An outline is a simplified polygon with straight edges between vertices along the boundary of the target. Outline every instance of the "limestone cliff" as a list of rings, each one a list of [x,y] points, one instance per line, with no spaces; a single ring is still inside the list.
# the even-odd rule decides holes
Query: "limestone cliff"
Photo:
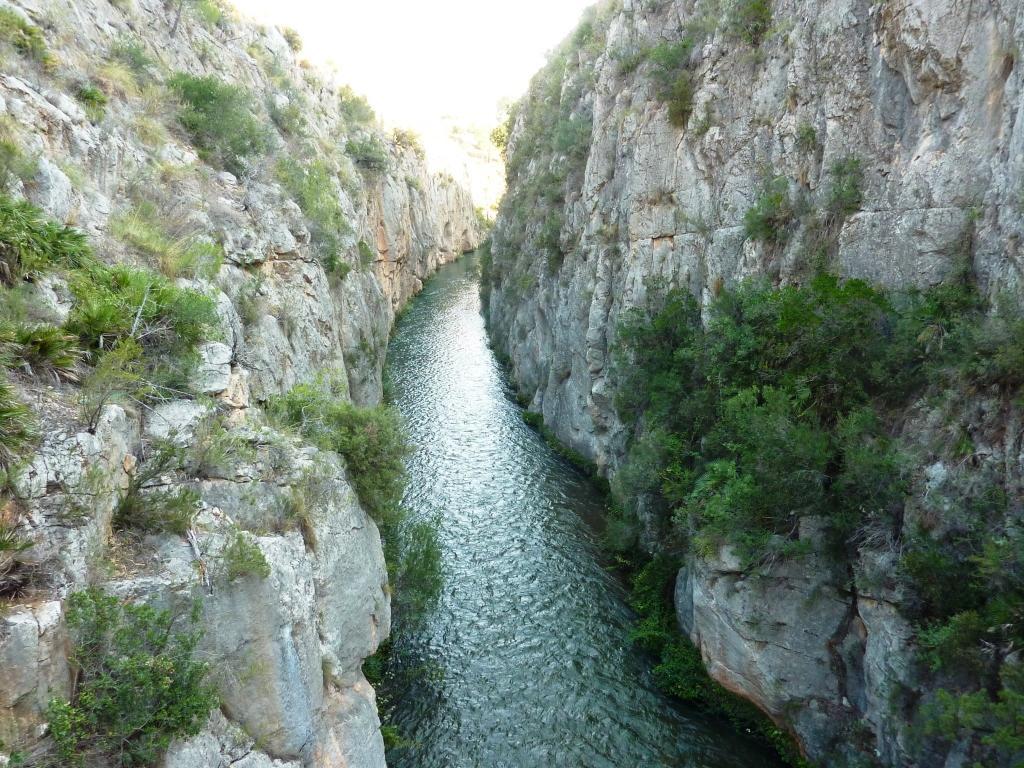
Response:
[[[480,234],[470,195],[447,177],[432,174],[409,135],[386,136],[367,118],[353,119],[332,88],[298,59],[282,32],[240,21],[218,4],[145,0],[28,0],[0,5],[41,36],[46,57],[9,35],[1,42],[0,105],[4,146],[28,161],[3,181],[12,197],[34,202],[51,220],[81,229],[103,263],[148,264],[144,232],[158,231],[155,251],[201,241],[223,256],[210,274],[178,277],[178,284],[204,293],[215,301],[219,325],[199,347],[200,363],[184,395],[139,407],[105,404],[90,425],[80,417],[78,385],[27,374],[12,381],[42,428],[37,450],[11,478],[11,495],[0,500],[0,512],[32,546],[17,556],[24,587],[0,605],[0,738],[9,748],[31,755],[45,734],[43,710],[50,698],[70,691],[63,598],[87,585],[178,610],[203,597],[202,657],[210,663],[222,705],[203,734],[170,748],[167,766],[384,766],[384,755],[373,691],[360,666],[390,632],[388,577],[377,527],[360,505],[344,462],[268,425],[257,407],[269,397],[326,373],[343,383],[356,404],[378,404],[387,339],[395,314],[437,267],[476,247]],[[181,111],[166,83],[178,72],[214,76],[247,93],[258,122],[268,125],[265,150],[231,174],[195,147],[175,116]],[[198,515],[187,537],[165,534],[134,538],[111,534],[111,520],[120,501],[152,458],[153,440],[168,437],[189,449],[210,444],[212,429],[238,448],[194,471],[171,465],[148,477],[148,488],[195,492]],[[239,535],[259,548],[270,568],[267,578],[225,579],[219,555]],[[67,285],[55,275],[29,284],[40,310],[65,318],[73,304]],[[326,169],[310,196],[285,183],[280,164],[288,159]],[[308,507],[302,526],[283,524],[284,508],[303,490]],[[316,229],[317,205],[341,212],[327,233]],[[358,141],[377,149],[368,162],[352,149]],[[329,255],[321,246],[326,237],[335,244]]]
[[[623,463],[629,434],[613,408],[615,328],[627,309],[646,305],[651,277],[688,291],[706,307],[720,291],[755,275],[779,284],[799,283],[806,275],[814,232],[810,217],[794,215],[787,238],[770,243],[747,235],[743,218],[773,184],[805,211],[821,206],[851,157],[863,175],[858,210],[829,225],[827,256],[830,271],[893,288],[936,286],[953,271],[967,250],[982,295],[1020,297],[1024,283],[1021,255],[1024,134],[1020,128],[1022,4],[779,0],[752,10],[770,9],[770,22],[759,27],[734,16],[752,3],[626,0],[598,6],[537,76],[508,121],[508,192],[497,221],[484,289],[490,328],[521,392],[558,438],[613,476]],[[862,544],[852,557],[858,577],[828,558],[799,558],[755,577],[725,550],[717,557],[693,558],[676,581],[679,624],[698,647],[712,676],[793,730],[809,757],[830,764],[969,765],[972,741],[919,739],[908,725],[933,684],[920,658],[915,630],[901,612],[905,595],[862,574],[894,575],[899,553]],[[1018,512],[1024,467],[1019,408],[997,390],[987,390],[942,416],[923,400],[895,419],[893,428],[921,457],[913,481],[915,499],[941,496],[948,511],[964,505],[973,477],[996,476]],[[967,464],[953,452],[951,434],[962,426],[980,447]],[[809,519],[798,539],[811,542],[821,535]],[[921,521],[908,510],[905,531]]]

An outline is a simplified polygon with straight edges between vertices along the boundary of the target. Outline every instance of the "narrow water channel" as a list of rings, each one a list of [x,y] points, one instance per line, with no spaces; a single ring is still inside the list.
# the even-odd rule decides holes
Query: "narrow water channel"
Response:
[[[599,515],[602,502],[588,481],[560,459],[524,421],[488,343],[480,308],[477,259],[470,255],[438,272],[400,320],[388,356],[395,403],[403,415],[414,446],[406,502],[416,516],[438,520],[446,583],[438,605],[419,631],[398,641],[394,657],[399,670],[419,672],[393,692],[396,725],[411,745],[389,755],[396,768],[630,768],[672,766],[711,768],[758,768],[777,765],[769,755],[721,721],[682,709],[655,690],[648,675],[649,660],[639,655],[628,639],[632,618],[622,585],[606,570],[591,521]]]

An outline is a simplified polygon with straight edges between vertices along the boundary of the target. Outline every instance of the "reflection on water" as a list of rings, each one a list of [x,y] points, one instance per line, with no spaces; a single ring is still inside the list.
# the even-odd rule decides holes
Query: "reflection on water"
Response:
[[[584,521],[599,512],[601,503],[590,484],[552,452],[542,439],[525,425],[487,341],[480,308],[476,257],[468,257],[439,271],[401,319],[388,354],[395,401],[404,416],[415,450],[409,461],[410,484],[406,502],[416,516],[438,519],[446,582],[438,607],[414,636],[402,638],[394,652],[398,668],[430,670],[395,692],[395,724],[413,745],[392,755],[392,763],[400,768],[500,768],[684,766],[732,768],[776,765],[773,759],[721,721],[682,710],[653,689],[644,660],[628,640],[631,618],[622,586],[603,569],[595,535]]]

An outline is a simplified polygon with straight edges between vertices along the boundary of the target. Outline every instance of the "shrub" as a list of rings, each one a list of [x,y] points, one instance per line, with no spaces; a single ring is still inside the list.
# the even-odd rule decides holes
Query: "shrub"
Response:
[[[302,134],[306,127],[305,106],[297,91],[291,91],[286,101],[280,103],[272,97],[267,100],[267,110],[274,125],[284,134],[288,136],[297,136]]]
[[[284,38],[292,51],[297,53],[302,50],[303,45],[301,37],[297,31],[289,27],[284,27],[281,31]]]
[[[198,605],[193,609],[187,630],[176,629],[180,623],[171,613],[144,605],[130,605],[97,590],[74,593],[67,599],[67,624],[74,644],[69,659],[77,673],[72,701],[52,700],[46,712],[59,757],[68,765],[91,763],[125,767],[152,765],[161,757],[173,739],[196,735],[206,722],[210,710],[218,705],[214,690],[205,682],[207,666],[193,658],[202,633],[196,628],[199,618]]]
[[[146,354],[153,355],[164,353],[170,356],[183,356],[216,326],[217,318],[213,301],[197,291],[178,287],[162,276],[146,270],[122,266],[110,267],[95,265],[71,275],[70,288],[77,300],[65,327],[80,338],[84,347],[94,352],[109,348],[126,339],[135,339]]]
[[[340,268],[341,237],[352,231],[339,202],[339,193],[335,185],[334,177],[326,163],[316,160],[305,163],[300,163],[290,158],[282,158],[277,164],[277,176],[290,195],[295,198],[310,224],[311,233],[319,256],[329,272],[334,272]]]
[[[860,209],[863,197],[862,189],[863,173],[860,159],[852,156],[836,161],[831,168],[832,179],[826,204],[828,212],[838,218],[846,218]]]
[[[75,90],[75,95],[77,99],[84,107],[87,115],[91,121],[95,123],[101,121],[104,115],[107,103],[107,98],[103,91],[95,85],[91,83],[80,83]]]
[[[91,254],[84,235],[79,231],[44,220],[41,211],[25,201],[16,201],[0,194],[0,281],[12,284],[24,276],[51,268],[79,268],[92,261]]]
[[[339,87],[337,95],[340,114],[345,123],[350,126],[365,126],[373,124],[377,119],[374,111],[365,98],[355,93],[348,85]]]
[[[19,180],[24,183],[31,181],[36,175],[38,168],[37,158],[27,155],[13,138],[9,136],[4,124],[0,122],[0,195]]]
[[[68,381],[75,381],[78,377],[76,369],[82,356],[75,337],[67,334],[63,329],[47,324],[22,324],[0,324],[0,351],[5,349],[10,358],[9,364],[26,368],[31,374],[49,373]]]
[[[184,450],[170,440],[159,440],[149,446],[149,454],[139,464],[115,512],[113,523],[115,529],[135,531],[143,533],[171,533],[183,535],[189,530],[195,517],[199,496],[194,490],[182,488],[167,488],[162,485],[153,486],[166,474],[181,467],[184,457]]]
[[[692,76],[687,70],[680,73],[672,85],[668,101],[668,114],[670,122],[676,127],[685,128],[688,123],[693,110],[694,90]]]
[[[188,277],[201,277],[211,279],[219,272],[223,258],[223,250],[221,246],[193,236],[174,237],[169,234],[152,204],[143,204],[111,220],[111,233],[157,264],[161,272],[169,278]]]
[[[26,20],[14,10],[7,8],[0,8],[0,40],[4,41],[13,46],[20,54],[37,62],[47,67],[51,67],[56,63],[48,50],[43,36],[40,29]]]
[[[763,184],[760,195],[754,204],[744,215],[744,226],[745,234],[748,238],[772,244],[781,244],[788,238],[789,226],[795,214],[789,199],[789,183],[784,177],[774,177]]]
[[[305,384],[296,386],[286,394],[271,398],[268,409],[272,418],[299,429],[301,433],[321,448],[338,453],[345,461],[350,478],[363,506],[378,523],[384,525],[397,518],[405,481],[404,459],[408,449],[396,412],[386,407],[363,409],[341,399],[326,385]]]
[[[94,432],[105,405],[111,402],[122,401],[133,403],[143,403],[153,394],[153,386],[147,379],[142,349],[134,339],[125,339],[115,344],[112,348],[101,353],[96,361],[95,367],[84,380],[80,396],[80,404],[89,430]]]
[[[192,6],[201,22],[209,28],[213,28],[223,26],[227,19],[227,13],[226,6],[219,0],[189,0]]]
[[[199,77],[180,72],[169,81],[169,85],[182,100],[183,107],[178,120],[189,134],[204,160],[220,165],[236,175],[244,175],[250,160],[266,151],[268,145],[266,133],[254,115],[251,95],[243,88],[224,82],[213,76]]]
[[[733,0],[726,17],[726,31],[731,36],[753,46],[758,46],[763,41],[771,26],[772,16],[772,7],[771,0]]]
[[[802,122],[797,128],[795,137],[797,148],[806,153],[812,153],[817,151],[819,145],[816,131],[811,123]]]
[[[139,82],[144,82],[150,79],[155,62],[139,40],[128,37],[122,37],[113,43],[110,49],[109,56],[112,60],[127,66]]]
[[[221,555],[224,562],[225,576],[229,581],[233,581],[250,576],[255,576],[261,579],[266,579],[271,574],[271,568],[258,544],[252,540],[251,536],[241,531],[236,531],[227,546],[222,550]]]
[[[0,374],[0,472],[6,473],[26,454],[32,449],[36,439],[36,431],[31,412],[16,396],[14,391],[8,381]]]
[[[371,171],[382,172],[387,170],[390,166],[390,156],[385,145],[376,136],[368,135],[363,138],[351,138],[347,141],[345,151],[360,168]]]
[[[374,249],[364,240],[358,240],[357,248],[360,260],[360,264],[363,268],[367,268],[376,262],[378,255]]]
[[[423,159],[425,154],[420,138],[415,132],[404,129],[395,129],[392,134],[392,139],[396,146],[403,150],[412,151],[418,158]]]

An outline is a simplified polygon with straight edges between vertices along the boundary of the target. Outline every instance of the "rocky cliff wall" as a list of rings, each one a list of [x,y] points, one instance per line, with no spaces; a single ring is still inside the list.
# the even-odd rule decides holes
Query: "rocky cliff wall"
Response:
[[[1020,248],[1024,132],[1020,126],[1022,5],[778,0],[770,4],[626,0],[597,7],[536,77],[508,123],[508,191],[493,234],[492,256],[484,286],[491,332],[522,394],[558,438],[612,476],[622,466],[631,434],[616,415],[613,355],[617,325],[628,309],[646,306],[651,278],[688,291],[706,308],[719,293],[755,275],[779,284],[797,284],[818,268],[892,288],[935,286],[957,269],[966,254],[982,295],[1020,297],[1024,280]],[[969,761],[971,738],[923,739],[909,725],[933,682],[921,660],[915,627],[905,617],[907,594],[877,585],[896,575],[900,553],[860,546],[846,562],[812,556],[754,575],[725,548],[717,557],[691,557],[675,584],[680,626],[698,647],[712,676],[793,730],[807,755],[826,764],[961,765]],[[893,421],[919,461],[912,483],[917,500],[942,495],[946,518],[966,506],[973,477],[995,476],[1018,512],[1024,468],[1018,407],[993,389],[962,398],[952,414],[920,402]],[[784,239],[751,238],[743,217],[779,188],[792,210]],[[823,209],[849,167],[860,169],[857,209],[829,222],[824,247],[811,211]],[[956,456],[951,435],[964,427],[982,447],[969,461]],[[757,5],[771,18],[762,28],[736,12]],[[798,539],[821,540],[815,521],[806,520]],[[922,522],[908,510],[904,531]]]
[[[384,766],[384,755],[373,691],[360,668],[390,631],[388,577],[377,527],[361,506],[343,461],[267,424],[259,404],[295,385],[329,374],[357,405],[379,404],[387,338],[396,313],[437,267],[476,247],[480,234],[470,195],[448,177],[432,174],[410,137],[384,135],[365,114],[357,118],[294,52],[281,32],[239,20],[216,3],[41,1],[0,5],[37,30],[49,54],[38,57],[11,35],[1,41],[0,108],[4,144],[20,167],[3,180],[11,197],[28,199],[53,221],[80,228],[100,261],[157,269],[155,260],[200,241],[222,256],[210,274],[178,277],[178,284],[212,297],[220,320],[197,349],[201,357],[184,394],[154,403],[103,406],[92,425],[82,420],[78,385],[21,371],[11,375],[19,399],[30,404],[42,438],[0,499],[5,525],[31,546],[17,555],[20,590],[4,594],[0,608],[0,741],[29,756],[45,745],[45,704],[71,690],[64,616],[66,595],[90,585],[181,612],[199,595],[203,600],[201,657],[209,662],[222,706],[199,737],[171,746],[167,766]],[[177,120],[182,108],[166,84],[178,72],[211,76],[245,90],[258,123],[268,126],[265,152],[253,155],[235,175],[203,159]],[[147,476],[148,491],[195,493],[198,514],[188,536],[114,534],[114,511],[153,457],[154,441],[171,438],[188,451],[216,444],[233,446],[197,471],[173,464]],[[60,322],[75,302],[59,273],[24,284],[37,308]],[[222,552],[239,537],[257,546],[270,568],[266,578],[225,577]],[[282,182],[282,161],[327,169],[312,192]],[[378,154],[368,162],[345,148],[353,141],[370,142]],[[306,508],[301,526],[284,518],[299,493]],[[341,213],[327,233],[315,212],[325,209]],[[157,231],[156,246],[137,233]]]

